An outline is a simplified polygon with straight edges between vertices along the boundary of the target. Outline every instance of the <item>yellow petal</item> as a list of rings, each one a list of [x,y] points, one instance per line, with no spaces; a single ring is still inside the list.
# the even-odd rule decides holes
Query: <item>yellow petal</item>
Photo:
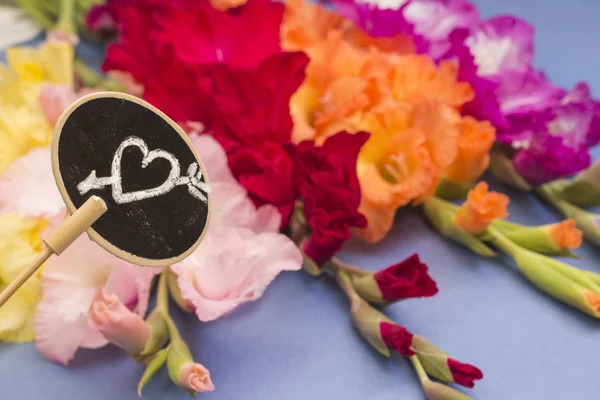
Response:
[[[0,341],[16,343],[22,343],[34,340],[34,331],[33,324],[35,312],[35,307],[41,296],[41,286],[39,277],[33,275],[0,309]],[[4,285],[0,285],[0,289],[4,289]]]

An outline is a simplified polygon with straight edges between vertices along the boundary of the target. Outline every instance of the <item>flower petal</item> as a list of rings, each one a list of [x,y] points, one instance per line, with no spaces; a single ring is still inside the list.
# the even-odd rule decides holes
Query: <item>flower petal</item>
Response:
[[[9,165],[0,178],[0,212],[6,213],[15,211],[20,215],[26,217],[44,217],[51,218],[63,214],[65,210],[65,206],[54,181],[51,164],[50,146],[35,148]]]

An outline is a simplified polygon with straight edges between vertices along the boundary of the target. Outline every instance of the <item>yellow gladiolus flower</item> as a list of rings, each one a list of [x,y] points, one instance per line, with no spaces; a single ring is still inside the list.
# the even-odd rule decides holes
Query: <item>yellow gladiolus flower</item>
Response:
[[[46,145],[50,142],[53,127],[47,121],[40,103],[40,92],[45,84],[62,84],[73,86],[73,60],[74,56],[73,47],[68,42],[47,41],[38,48],[24,47],[9,48],[6,52],[7,65],[0,64],[0,174],[4,168],[18,157],[26,153],[34,147]]]
[[[15,213],[0,215],[0,290],[4,289],[35,257],[42,250],[42,243],[40,237],[41,233],[47,226],[47,222],[43,219],[23,219]],[[0,309],[0,340],[8,342],[26,342],[34,339],[33,320],[36,305],[41,297],[41,287],[38,270]]]

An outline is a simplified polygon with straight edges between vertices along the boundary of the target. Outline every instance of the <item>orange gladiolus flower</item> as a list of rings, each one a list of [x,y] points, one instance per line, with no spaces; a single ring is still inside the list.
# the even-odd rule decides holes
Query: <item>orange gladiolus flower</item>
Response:
[[[489,152],[495,140],[495,129],[488,121],[478,121],[471,117],[467,116],[462,118],[459,124],[460,134],[458,144],[458,154],[454,161],[446,171],[445,176],[451,181],[462,184],[471,184],[486,170],[489,165]]]
[[[281,27],[281,44],[283,49],[289,51],[305,50],[307,48],[320,42],[326,38],[329,31],[339,28],[344,18],[338,14],[331,12],[316,4],[303,0],[286,0],[286,9]]]
[[[484,231],[492,221],[508,216],[507,207],[509,200],[508,196],[495,192],[488,192],[488,185],[484,182],[480,182],[468,193],[467,200],[459,209],[455,217],[455,222],[458,227],[472,234],[478,234]]]
[[[441,61],[439,69],[431,59],[424,55],[403,56],[396,65],[393,73],[392,84],[393,97],[398,101],[414,103],[425,100],[434,99],[457,109],[474,98],[474,91],[467,82],[457,82],[457,66],[454,62]]]
[[[571,219],[567,219],[558,223],[552,224],[545,227],[551,240],[562,249],[573,249],[577,248],[582,244],[583,234],[575,225],[575,221]]]
[[[363,198],[359,210],[368,219],[368,228],[356,231],[365,241],[374,242],[382,239],[391,227],[396,209],[410,202],[424,199],[432,194],[444,170],[456,158],[459,114],[452,108],[437,102],[429,101],[415,105],[397,104],[387,109],[374,111],[365,116],[361,129],[372,134],[361,150],[358,159],[358,174]]]

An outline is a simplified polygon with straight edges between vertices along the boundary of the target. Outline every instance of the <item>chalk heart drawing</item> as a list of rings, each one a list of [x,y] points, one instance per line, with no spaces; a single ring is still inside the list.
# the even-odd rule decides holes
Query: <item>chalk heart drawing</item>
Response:
[[[201,181],[202,177],[202,172],[199,168],[197,163],[191,163],[187,171],[187,176],[180,176],[181,172],[179,162],[173,154],[161,149],[149,151],[148,146],[140,137],[130,136],[123,141],[118,148],[112,160],[110,177],[97,177],[95,169],[81,182],[76,186],[81,196],[91,190],[101,189],[107,186],[112,186],[112,194],[114,201],[118,204],[124,204],[164,195],[177,186],[187,185],[189,193],[194,197],[206,203],[208,200],[206,194],[210,192],[207,184]],[[157,159],[166,159],[170,164],[171,168],[167,179],[158,187],[132,192],[123,192],[121,172],[121,162],[124,150],[129,147],[136,147],[143,153],[142,168],[146,168],[150,163]]]

